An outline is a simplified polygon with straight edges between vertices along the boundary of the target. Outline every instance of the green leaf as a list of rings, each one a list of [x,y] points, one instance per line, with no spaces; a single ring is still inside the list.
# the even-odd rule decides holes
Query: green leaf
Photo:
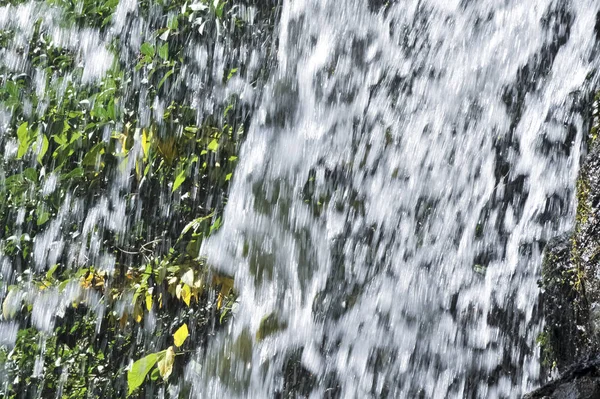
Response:
[[[167,78],[173,74],[173,69],[172,69],[168,71],[161,80],[158,85],[158,89],[160,89],[165,82]]]
[[[69,130],[65,128],[61,134],[59,135],[53,135],[52,137],[55,142],[60,146],[64,146],[68,144],[66,131]],[[64,124],[68,126],[66,122]]]
[[[127,375],[128,391],[128,396],[143,383],[148,373],[156,363],[159,357],[159,353],[152,353],[140,359],[133,363],[132,368],[128,371]]]
[[[38,181],[38,173],[36,169],[32,168],[28,168],[23,171],[23,176],[29,180],[34,183],[37,183]]]
[[[215,3],[215,14],[219,19],[222,18],[223,14],[224,6],[225,6],[225,2],[222,3],[218,2],[220,3]]]
[[[159,47],[158,52],[159,57],[166,61],[167,60],[168,60],[169,51],[169,47],[168,43],[165,43],[165,44]]]
[[[104,142],[100,142],[94,146],[87,152],[82,161],[83,166],[90,166],[95,167],[98,161],[100,156],[104,153],[104,148],[105,144]]]
[[[58,288],[59,292],[63,292],[67,285],[71,280],[69,279],[67,279],[63,281],[58,285]]]
[[[214,139],[208,144],[208,150],[215,152],[216,152],[219,146],[218,140]]]
[[[77,167],[68,173],[62,176],[61,179],[62,180],[67,180],[73,178],[82,177],[84,176],[84,172],[83,168],[79,167]]]
[[[4,182],[4,185],[12,191],[16,191],[20,190],[25,183],[25,178],[24,180],[23,174],[18,174],[7,177]]]
[[[178,28],[178,20],[176,16],[169,20],[167,25],[170,30],[177,30]]]
[[[214,212],[211,213],[205,216],[197,218],[193,220],[185,226],[181,233],[180,237],[186,234],[189,230],[193,229],[195,233],[204,221],[210,220],[213,216]]]
[[[59,264],[56,264],[50,268],[47,272],[46,275],[46,279],[51,280],[53,277],[53,275],[58,268],[59,266]]]
[[[181,347],[189,335],[187,324],[184,323],[173,335],[174,341],[175,346],[180,347]]]
[[[225,177],[225,181],[229,181],[231,179],[232,175],[232,173],[228,173]]]
[[[218,217],[210,228],[209,230],[209,234],[212,234],[212,232],[218,230],[221,226],[222,224],[221,217]]]
[[[231,69],[227,77],[227,81],[229,81],[235,74],[238,70],[238,68],[235,68]],[[228,108],[229,110],[229,107]]]
[[[141,53],[147,56],[152,57],[154,56],[155,52],[154,46],[153,46],[149,43],[145,42],[147,43],[143,43],[141,47]]]
[[[226,117],[227,117],[227,116],[229,112],[229,111],[233,109],[233,105],[231,104],[229,104],[225,109],[223,113],[223,116]],[[229,80],[232,75],[231,74],[230,72],[230,78],[229,76],[227,80]]]
[[[172,192],[175,192],[181,185],[186,179],[186,170],[184,169],[180,171],[175,180],[173,185]]]
[[[40,226],[44,224],[49,220],[50,216],[50,212],[42,207],[38,206],[37,213],[38,217],[37,218],[37,225]]]
[[[49,147],[49,141],[46,135],[42,135],[42,140],[41,147],[38,153],[37,158],[38,163],[41,164],[44,156],[46,153]]]
[[[30,143],[29,136],[28,123],[24,121],[19,127],[17,131],[17,136],[19,143],[17,158],[18,159],[22,158],[28,150]]]
[[[78,132],[73,132],[75,133],[72,133],[70,141],[69,139],[69,144],[73,144],[74,143],[82,137],[82,134]]]
[[[160,375],[160,371],[158,367],[157,366],[152,372],[150,377],[152,381],[156,381]]]

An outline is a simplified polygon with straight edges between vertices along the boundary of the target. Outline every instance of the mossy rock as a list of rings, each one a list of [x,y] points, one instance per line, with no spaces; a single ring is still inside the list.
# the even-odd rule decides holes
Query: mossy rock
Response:
[[[546,322],[545,330],[539,341],[542,345],[542,360],[545,366],[554,366],[561,372],[582,359],[587,358],[600,346],[600,289],[599,266],[600,246],[600,147],[595,145],[581,169],[577,183],[577,209],[575,225],[572,232],[551,240],[546,247],[542,269],[542,280],[544,311]]]

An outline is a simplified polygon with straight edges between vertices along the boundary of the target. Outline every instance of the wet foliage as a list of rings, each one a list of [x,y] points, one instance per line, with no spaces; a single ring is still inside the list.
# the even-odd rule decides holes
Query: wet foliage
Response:
[[[5,149],[0,156],[0,299],[3,305],[0,329],[13,338],[0,342],[0,396],[9,398],[34,397],[153,397],[186,392],[182,374],[192,352],[200,351],[214,332],[228,323],[236,299],[233,278],[214,272],[198,254],[202,240],[220,228],[223,208],[253,106],[234,90],[225,90],[238,75],[258,86],[267,73],[263,65],[248,70],[249,60],[238,57],[255,43],[268,47],[265,38],[278,11],[275,3],[256,8],[244,2],[210,1],[141,2],[135,7],[119,11],[117,0],[51,0],[29,3],[18,1],[0,2],[5,12],[22,12],[28,4],[35,9],[31,30],[10,22],[0,33],[0,110],[4,134],[0,134],[0,145]],[[116,18],[128,15],[141,19],[140,42],[116,35]],[[104,48],[90,50],[63,37],[87,35],[104,44]],[[186,67],[191,57],[205,57],[205,71],[193,71]],[[250,11],[262,17],[250,33]],[[197,92],[198,81],[204,82],[205,92]],[[222,60],[224,49],[232,53]],[[42,16],[51,15],[53,24]]]

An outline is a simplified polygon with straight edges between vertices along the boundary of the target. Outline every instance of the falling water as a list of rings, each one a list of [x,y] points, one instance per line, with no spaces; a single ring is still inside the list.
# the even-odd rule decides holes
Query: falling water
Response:
[[[262,397],[293,389],[313,397],[515,397],[539,383],[540,370],[536,337],[540,330],[537,280],[544,241],[568,228],[573,218],[573,190],[586,126],[586,111],[578,108],[587,76],[595,64],[592,58],[596,3],[588,1],[401,1],[379,7],[364,1],[313,1],[284,1],[280,24],[277,66],[267,86],[244,147],[226,211],[224,228],[202,248],[209,260],[234,276],[240,293],[239,305],[231,330],[216,342],[210,355],[189,368],[198,393],[213,397],[217,392]],[[234,379],[212,377],[210,361],[218,362],[225,346]],[[296,388],[284,381],[289,359],[300,359]],[[276,326],[276,332],[261,340],[247,338],[260,335],[266,319]],[[235,355],[244,342],[251,348],[251,355]],[[241,388],[230,381],[247,383]]]
[[[542,383],[537,337],[542,325],[537,282],[545,242],[570,228],[574,215],[574,186],[590,120],[589,98],[596,82],[596,15],[600,4],[590,0],[397,0],[283,0],[272,38],[276,50],[272,60],[261,36],[242,54],[227,55],[227,43],[218,43],[208,66],[205,51],[190,44],[185,73],[199,120],[234,92],[253,110],[249,132],[243,144],[220,231],[203,243],[200,253],[214,268],[233,276],[239,296],[232,323],[203,348],[186,367],[186,377],[193,383],[192,397],[266,397],[293,395],[312,397],[471,398],[514,398]],[[58,45],[75,51],[83,69],[82,82],[93,82],[104,76],[115,59],[107,49],[114,40],[121,42],[120,61],[130,60],[152,33],[146,30],[153,20],[138,17],[136,1],[121,0],[108,30],[66,28],[59,23],[60,12],[32,1],[0,7],[0,28],[15,27],[22,44],[32,35],[33,21],[42,16]],[[132,225],[124,212],[127,175],[136,167],[131,162],[90,210],[68,196],[60,213],[34,244],[36,268],[43,270],[63,252],[73,261],[91,258],[110,269],[115,263],[94,234],[94,225],[121,234]],[[37,327],[50,331],[54,315],[73,299],[51,292],[35,299],[32,314]],[[216,78],[230,57],[240,56],[256,71],[271,63],[268,79],[258,85],[252,72],[223,83]],[[89,248],[61,236],[60,231],[75,220],[83,221],[80,234],[91,235]],[[19,71],[21,54],[11,48],[0,50],[0,66]],[[0,344],[16,340],[15,324],[0,323]],[[0,137],[11,119],[10,109],[0,108]],[[143,82],[132,81],[129,95],[144,95]],[[2,263],[2,274],[15,279],[16,266]],[[40,70],[30,84],[41,86],[46,77]],[[16,153],[15,143],[2,138],[7,153]],[[156,117],[140,105],[139,112],[147,121]],[[153,110],[167,106],[157,97]],[[43,189],[53,190],[51,175]],[[143,151],[137,142],[131,151]]]

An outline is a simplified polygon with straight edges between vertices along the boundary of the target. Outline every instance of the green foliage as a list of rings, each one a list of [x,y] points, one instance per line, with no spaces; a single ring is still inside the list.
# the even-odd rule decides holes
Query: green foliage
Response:
[[[0,356],[0,367],[9,377],[11,389],[5,397],[12,398],[35,396],[52,397],[57,392],[62,392],[61,397],[67,399],[81,399],[89,397],[115,397],[119,396],[119,389],[114,386],[114,372],[119,372],[120,367],[113,365],[115,351],[122,353],[129,345],[128,340],[118,339],[109,340],[106,345],[95,335],[96,319],[93,315],[84,313],[80,311],[72,310],[63,319],[64,323],[59,323],[52,333],[42,333],[31,327],[19,330],[15,347],[10,351],[0,349],[4,356]],[[105,331],[107,337],[113,330],[109,328]]]
[[[543,366],[552,369],[556,368],[556,363],[555,356],[552,350],[551,344],[550,333],[546,330],[539,334],[535,342],[540,346],[542,363]]]
[[[165,350],[158,352],[149,354],[142,358],[134,362],[127,374],[128,392],[128,396],[132,394],[135,390],[141,386],[149,373],[156,364],[159,376],[152,374],[151,379],[156,380],[158,376],[162,377],[165,382],[172,373],[176,354],[172,345]],[[181,347],[189,335],[187,324],[184,323],[173,335],[174,343],[175,347]]]
[[[21,55],[18,67],[0,62],[0,107],[11,115],[0,145],[10,150],[0,155],[0,256],[13,266],[15,273],[10,279],[0,275],[0,296],[4,319],[10,319],[20,326],[14,346],[0,346],[0,397],[55,397],[68,398],[146,396],[157,393],[155,388],[179,381],[190,353],[230,319],[236,298],[233,278],[217,274],[198,254],[202,241],[220,228],[230,182],[234,173],[249,114],[235,95],[212,104],[210,112],[196,104],[198,93],[189,86],[190,44],[206,47],[211,54],[217,42],[233,51],[227,64],[212,72],[218,85],[248,73],[238,50],[258,39],[237,16],[234,1],[140,1],[137,7],[149,33],[133,47],[126,37],[115,37],[105,49],[113,53],[115,62],[99,80],[84,79],[82,52],[61,46],[60,29],[91,29],[106,38],[118,0],[47,0],[34,3],[41,11],[50,9],[61,27],[51,27],[39,18],[24,32],[20,26],[0,31],[0,46]],[[32,321],[35,299],[46,293],[65,300],[47,328],[39,330]],[[123,229],[111,229],[106,220],[95,220],[87,226],[81,211],[114,212]],[[58,242],[66,248],[51,261],[47,254]],[[266,6],[264,26],[271,26],[275,9]],[[21,4],[21,0],[0,1],[0,6]],[[151,318],[156,325],[152,332],[143,326]],[[56,230],[56,236],[46,242],[48,232]],[[86,255],[70,258],[69,251]],[[260,76],[249,78],[255,85]]]
[[[47,0],[48,4],[53,6],[63,8],[65,17],[65,23],[69,25],[74,25],[92,27],[102,28],[108,25],[119,2],[118,0]]]
[[[127,374],[128,388],[128,396],[136,389],[141,386],[150,370],[153,368],[158,361],[161,353],[152,353],[134,362],[131,368]],[[161,355],[164,356],[164,353]]]

